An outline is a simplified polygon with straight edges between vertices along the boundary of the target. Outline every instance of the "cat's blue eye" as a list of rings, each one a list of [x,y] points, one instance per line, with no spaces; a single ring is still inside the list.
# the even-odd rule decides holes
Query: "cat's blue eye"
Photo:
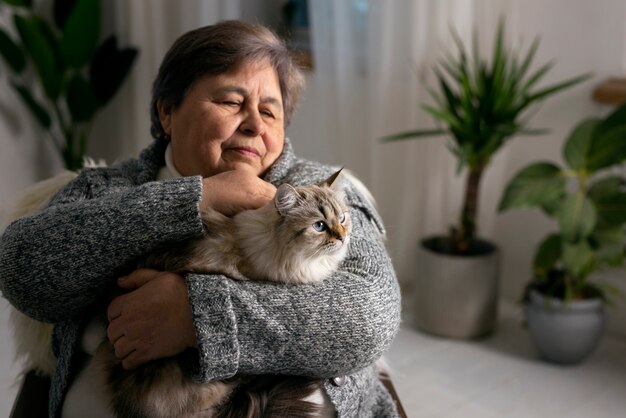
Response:
[[[322,221],[318,221],[312,224],[313,228],[318,232],[321,232],[327,229],[327,225]]]
[[[338,216],[338,219],[340,223],[344,223],[345,219],[345,213],[343,213]]]

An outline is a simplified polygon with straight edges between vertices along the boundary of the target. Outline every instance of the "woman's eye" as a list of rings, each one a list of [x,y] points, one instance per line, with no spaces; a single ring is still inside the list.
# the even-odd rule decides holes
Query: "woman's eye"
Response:
[[[274,116],[272,112],[268,110],[264,110],[259,113],[264,114],[262,115],[267,116],[273,118]]]
[[[340,223],[344,223],[346,218],[345,219],[345,214],[343,213],[338,216],[338,219]]]
[[[327,229],[327,225],[322,221],[318,221],[312,224],[313,228],[318,232],[321,232]]]
[[[227,106],[233,107],[237,107],[239,106],[239,102],[229,101],[225,101],[221,103]]]

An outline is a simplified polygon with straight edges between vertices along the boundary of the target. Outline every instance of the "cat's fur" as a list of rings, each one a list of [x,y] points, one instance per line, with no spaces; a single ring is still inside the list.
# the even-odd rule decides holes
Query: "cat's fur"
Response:
[[[351,228],[351,221],[337,173],[321,184],[296,187],[286,184],[279,186],[274,200],[269,204],[256,210],[244,211],[230,218],[214,210],[207,210],[201,214],[205,232],[202,238],[155,252],[142,261],[142,265],[169,271],[207,273],[221,273],[240,280],[265,280],[292,284],[315,283],[321,281],[333,272],[345,256]],[[318,406],[304,399],[322,388],[320,380],[300,377],[278,376],[236,376],[225,381],[197,384],[185,375],[176,358],[158,360],[131,371],[124,371],[115,356],[111,344],[106,340],[98,349],[91,364],[104,370],[111,391],[113,409],[119,417],[162,417],[195,416],[201,417],[314,416],[323,412]],[[61,181],[49,183],[48,197],[59,189]],[[34,209],[40,209],[45,202],[39,189],[39,205]]]
[[[243,211],[231,218],[211,209],[201,213],[205,233],[202,238],[151,253],[141,264],[166,271],[205,273],[220,273],[239,280],[263,280],[294,284],[309,284],[321,282],[335,270],[346,255],[351,228],[350,217],[337,176],[339,171],[321,184],[296,187],[286,184],[280,185],[272,202],[258,209]],[[161,417],[198,416],[207,417],[316,416],[317,406],[302,399],[321,388],[321,380],[286,376],[241,376],[222,381],[199,384],[184,375],[177,358],[165,359],[147,364],[136,370],[124,371],[115,357],[110,343],[106,341],[94,356],[94,362],[104,363],[113,396],[113,407],[118,417]],[[251,399],[247,406],[244,399]]]

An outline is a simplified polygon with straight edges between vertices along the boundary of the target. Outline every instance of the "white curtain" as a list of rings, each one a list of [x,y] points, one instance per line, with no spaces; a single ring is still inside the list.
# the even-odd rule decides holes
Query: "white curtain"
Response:
[[[414,255],[420,238],[426,235],[446,233],[449,226],[455,222],[459,213],[463,188],[463,177],[456,174],[456,162],[446,147],[446,140],[442,137],[383,144],[379,141],[381,137],[409,129],[432,127],[433,121],[419,106],[429,99],[425,86],[433,81],[432,67],[443,51],[454,51],[450,28],[454,28],[464,40],[471,40],[472,31],[479,26],[482,39],[491,37],[499,14],[510,3],[481,0],[350,0],[344,1],[317,0],[309,2],[311,17],[315,69],[314,88],[319,100],[326,105],[323,125],[331,126],[327,130],[334,139],[335,161],[355,171],[372,190],[388,229],[388,245],[401,281],[408,285],[415,274]],[[484,205],[480,219],[480,234],[488,236],[493,226],[497,195],[489,192],[491,184],[483,184],[481,201]]]

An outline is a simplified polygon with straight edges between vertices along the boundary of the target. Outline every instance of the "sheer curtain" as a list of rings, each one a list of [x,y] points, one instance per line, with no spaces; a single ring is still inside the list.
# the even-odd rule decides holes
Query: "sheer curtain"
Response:
[[[420,237],[435,233],[445,233],[458,216],[463,185],[462,176],[457,176],[455,160],[448,151],[443,137],[395,143],[381,144],[380,137],[408,129],[432,127],[432,121],[419,106],[429,98],[425,86],[432,82],[432,67],[443,51],[454,51],[449,29],[453,26],[463,39],[469,40],[474,27],[480,27],[485,36],[491,35],[500,10],[509,4],[475,0],[414,0],[410,1],[356,0],[344,1],[316,0],[309,2],[312,28],[315,69],[314,88],[319,100],[325,103],[324,123],[334,139],[335,162],[354,170],[370,188],[378,202],[379,208],[388,229],[388,243],[400,280],[408,286],[415,271],[414,256]],[[489,197],[489,187],[483,186],[481,203],[487,201],[480,220],[481,233],[487,237],[493,225],[496,196]]]

